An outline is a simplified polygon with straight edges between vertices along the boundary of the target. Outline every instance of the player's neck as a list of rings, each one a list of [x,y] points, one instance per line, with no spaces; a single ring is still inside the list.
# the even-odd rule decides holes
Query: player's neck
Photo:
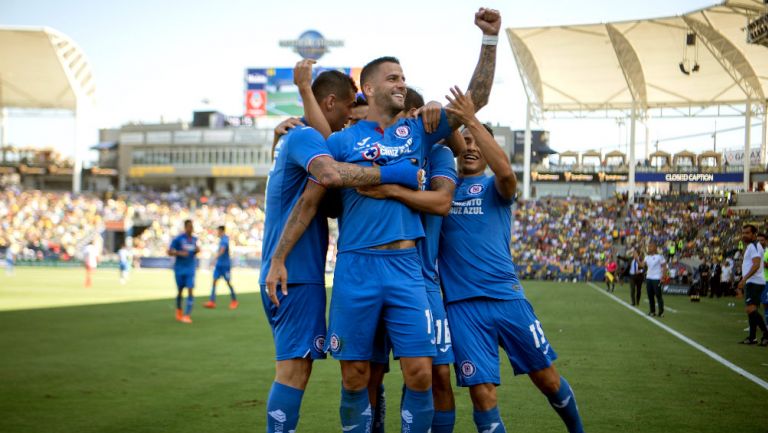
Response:
[[[399,118],[400,111],[396,112],[391,112],[384,110],[379,109],[374,105],[369,106],[369,111],[366,120],[378,123],[378,124],[381,129],[385,129],[394,124]]]

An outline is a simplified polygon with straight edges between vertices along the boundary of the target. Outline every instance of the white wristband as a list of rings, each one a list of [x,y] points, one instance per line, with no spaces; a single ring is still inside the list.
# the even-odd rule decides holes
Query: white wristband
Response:
[[[498,36],[496,35],[483,35],[482,42],[483,45],[494,45],[494,46],[498,44]]]

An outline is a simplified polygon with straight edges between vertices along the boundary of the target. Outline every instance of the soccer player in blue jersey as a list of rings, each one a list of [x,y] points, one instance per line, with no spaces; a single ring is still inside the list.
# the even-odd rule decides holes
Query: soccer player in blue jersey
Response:
[[[193,291],[195,284],[196,256],[200,250],[197,237],[193,236],[193,222],[189,219],[184,221],[184,232],[173,239],[169,247],[168,252],[169,256],[175,257],[174,268],[174,273],[177,287],[176,308],[176,320],[187,324],[192,323],[191,316],[191,311],[194,304],[194,296]],[[182,308],[183,290],[187,288],[187,297],[185,307],[182,313]]]
[[[435,354],[431,315],[422,276],[421,261],[415,247],[416,241],[424,236],[418,212],[395,200],[378,200],[362,196],[353,189],[343,189],[337,262],[326,347],[342,365],[342,397],[340,412],[343,430],[347,432],[367,432],[371,426],[371,409],[367,392],[374,337],[378,322],[382,320],[393,346],[395,356],[399,357],[405,385],[402,409],[402,431],[425,433],[431,428],[434,411],[432,395],[432,358]],[[390,164],[413,159],[422,165],[433,144],[449,135],[461,122],[442,111],[438,129],[427,131],[421,120],[401,118],[406,93],[405,78],[398,60],[392,57],[383,57],[370,62],[361,72],[361,84],[369,105],[368,118],[329,137],[327,145],[335,159],[364,166]],[[480,57],[470,84],[476,104],[479,108],[487,102],[494,76],[496,47],[501,20],[498,11],[481,8],[475,15],[475,22],[484,34]],[[281,239],[295,239],[304,232],[303,224],[288,221]],[[297,222],[313,215],[316,210],[296,205]],[[272,276],[281,282],[285,276],[285,269]]]
[[[231,264],[229,246],[229,238],[226,234],[225,226],[222,225],[217,228],[219,239],[219,246],[215,257],[216,261],[213,273],[213,279],[210,297],[208,301],[204,304],[204,307],[212,309],[216,307],[216,286],[219,279],[224,279],[229,289],[231,297],[229,309],[236,309],[238,306],[237,296],[231,283]]]
[[[506,432],[497,407],[496,387],[500,384],[499,361],[499,344],[503,347],[516,374],[527,374],[563,420],[569,432],[582,432],[583,428],[574,395],[567,381],[560,376],[552,363],[557,356],[546,338],[541,324],[527,300],[517,276],[510,252],[511,224],[511,207],[515,199],[517,181],[507,156],[494,140],[490,130],[477,120],[472,100],[455,87],[448,111],[461,118],[466,127],[463,134],[468,148],[458,159],[459,179],[449,216],[443,220],[439,257],[439,269],[452,333],[458,384],[469,388],[474,410],[474,419],[478,432]],[[484,174],[487,167],[494,173],[491,177]]]
[[[290,213],[294,207],[319,206],[319,200],[314,202],[312,197],[322,197],[325,188],[373,185],[381,183],[400,183],[416,189],[419,184],[419,167],[408,161],[379,168],[340,163],[332,159],[322,134],[313,128],[297,126],[280,138],[275,148],[274,163],[269,175],[266,194],[265,211],[266,215],[260,280],[263,305],[272,330],[276,349],[276,375],[267,401],[267,432],[290,432],[298,425],[300,404],[311,372],[312,360],[324,358],[326,296],[324,267],[328,240],[327,220],[322,214],[305,219]],[[330,130],[340,130],[347,121],[357,87],[350,77],[338,71],[327,71],[320,74],[311,85],[309,95],[304,95],[311,72],[311,62],[300,62],[293,73],[305,101],[314,100]],[[283,244],[277,244],[285,224],[300,224],[306,231],[303,235],[290,240],[287,245],[297,247],[293,253]],[[291,270],[290,277],[267,287],[267,276],[274,268]],[[305,188],[318,194],[302,195]]]
[[[429,188],[424,191],[410,190],[397,185],[382,185],[374,187],[358,188],[358,192],[368,197],[380,199],[395,199],[422,213],[421,219],[424,227],[425,237],[416,244],[422,261],[422,271],[434,327],[434,340],[436,347],[436,354],[432,361],[432,391],[435,411],[431,429],[431,433],[452,433],[455,422],[455,403],[450,381],[450,365],[454,362],[450,332],[442,300],[436,266],[438,246],[442,217],[448,214],[457,179],[454,157],[451,149],[441,144],[434,144],[426,160],[426,176]],[[384,433],[385,403],[382,381],[384,374],[388,368],[389,350],[385,335],[381,335],[376,342],[375,355],[371,365],[371,385],[369,389],[369,397],[373,406],[372,433]],[[416,91],[408,86],[406,96],[405,109],[406,117],[415,118],[418,109],[424,106],[424,98]],[[453,132],[461,140],[459,145],[463,146],[464,140],[458,132]]]

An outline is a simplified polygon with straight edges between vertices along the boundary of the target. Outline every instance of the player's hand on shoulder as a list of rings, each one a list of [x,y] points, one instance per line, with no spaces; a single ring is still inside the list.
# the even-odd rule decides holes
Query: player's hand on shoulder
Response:
[[[450,104],[444,109],[449,113],[455,116],[464,124],[466,125],[476,119],[475,114],[475,107],[471,97],[471,91],[467,91],[465,95],[458,86],[455,86],[450,89],[452,95],[445,95]]]
[[[416,111],[416,117],[421,116],[424,127],[426,133],[431,134],[438,129],[441,117],[442,106],[443,105],[436,101],[431,101]]]
[[[475,23],[482,31],[484,35],[498,35],[501,27],[501,18],[498,10],[487,8],[480,8],[476,14],[475,12]]]
[[[295,117],[291,117],[283,121],[275,127],[274,131],[275,135],[279,137],[286,134],[289,130],[295,127],[300,126],[305,126],[300,119]]]

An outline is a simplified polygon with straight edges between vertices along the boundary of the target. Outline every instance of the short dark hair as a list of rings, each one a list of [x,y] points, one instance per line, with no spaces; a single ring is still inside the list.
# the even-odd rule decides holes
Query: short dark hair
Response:
[[[360,77],[360,82],[361,86],[368,82],[375,73],[380,65],[384,63],[391,63],[400,64],[399,60],[395,57],[389,56],[383,56],[385,57],[380,57],[371,61],[363,67]]]
[[[423,96],[417,91],[411,87],[407,87],[407,91],[404,105],[404,109],[406,112],[414,108],[422,108],[425,104]]]
[[[766,239],[768,239],[768,235],[764,232],[760,233],[759,234],[758,232],[757,237],[762,237]]]
[[[333,93],[340,98],[347,98],[357,92],[357,87],[353,79],[348,75],[342,72],[335,70],[329,70],[321,73],[317,76],[312,84],[312,91],[315,98],[318,102]]]
[[[494,132],[492,128],[489,124],[485,123],[481,123],[481,124],[492,137],[494,136]],[[461,131],[463,132],[466,128],[466,127],[467,126],[463,127]]]
[[[743,229],[749,229],[749,231],[753,234],[757,234],[758,232],[757,227],[753,224],[744,224],[742,228]]]
[[[190,219],[185,219],[183,223],[184,223],[184,227],[185,226],[188,224],[192,224],[192,220]]]
[[[223,225],[219,225],[217,228],[218,230],[225,231],[225,226]]]

